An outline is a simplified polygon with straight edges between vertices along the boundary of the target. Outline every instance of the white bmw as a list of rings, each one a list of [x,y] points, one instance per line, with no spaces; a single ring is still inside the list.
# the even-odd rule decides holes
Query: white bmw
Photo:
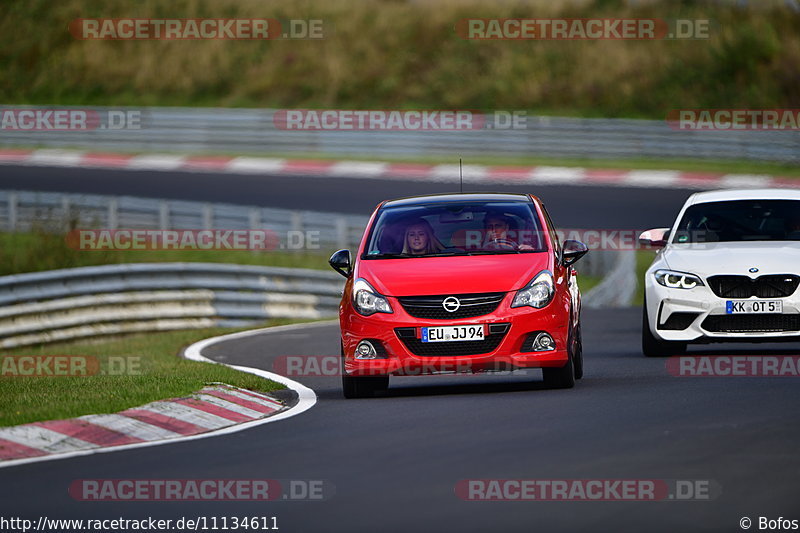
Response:
[[[640,236],[640,243],[660,248],[654,261],[645,274],[645,302],[643,308],[642,349],[646,356],[678,355],[686,351],[687,344],[724,341],[752,342],[757,341],[797,340],[800,336],[800,216],[800,191],[773,189],[700,192],[692,195],[682,208],[673,227],[648,230]]]

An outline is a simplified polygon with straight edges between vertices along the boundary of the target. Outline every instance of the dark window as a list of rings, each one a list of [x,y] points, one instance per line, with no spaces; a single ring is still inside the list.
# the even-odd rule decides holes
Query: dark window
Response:
[[[735,200],[703,203],[690,206],[683,215],[672,242],[679,243],[730,242],[745,241],[793,241],[800,240],[800,200]]]

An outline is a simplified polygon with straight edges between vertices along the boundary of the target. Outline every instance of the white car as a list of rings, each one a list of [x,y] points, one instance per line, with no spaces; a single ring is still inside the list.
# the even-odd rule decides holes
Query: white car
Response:
[[[758,341],[797,340],[800,335],[800,246],[800,190],[752,189],[703,192],[692,195],[682,208],[673,227],[649,230],[640,235],[640,243],[660,248],[654,261],[645,274],[645,302],[643,308],[642,349],[646,356],[678,355],[686,351],[687,344],[723,341],[751,342]]]

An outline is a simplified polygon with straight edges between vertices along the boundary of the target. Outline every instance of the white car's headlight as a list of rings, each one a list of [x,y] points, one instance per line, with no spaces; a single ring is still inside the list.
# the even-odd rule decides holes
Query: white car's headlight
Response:
[[[384,296],[378,294],[366,280],[360,278],[354,284],[352,293],[354,306],[357,311],[361,314],[367,316],[377,313],[393,313],[392,307]]]
[[[654,276],[657,282],[662,285],[670,288],[689,289],[704,285],[703,281],[698,276],[693,274],[668,270],[656,270]]]
[[[519,307],[528,306],[536,308],[542,308],[549,304],[555,293],[554,283],[551,271],[545,270],[536,275],[531,282],[522,289],[517,292],[510,307]]]

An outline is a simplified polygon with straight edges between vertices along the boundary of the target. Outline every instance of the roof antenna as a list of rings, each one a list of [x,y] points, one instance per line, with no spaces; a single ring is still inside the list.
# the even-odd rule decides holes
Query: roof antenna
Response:
[[[459,158],[459,163],[460,183],[460,192],[463,193],[463,175],[462,162],[462,158]]]

